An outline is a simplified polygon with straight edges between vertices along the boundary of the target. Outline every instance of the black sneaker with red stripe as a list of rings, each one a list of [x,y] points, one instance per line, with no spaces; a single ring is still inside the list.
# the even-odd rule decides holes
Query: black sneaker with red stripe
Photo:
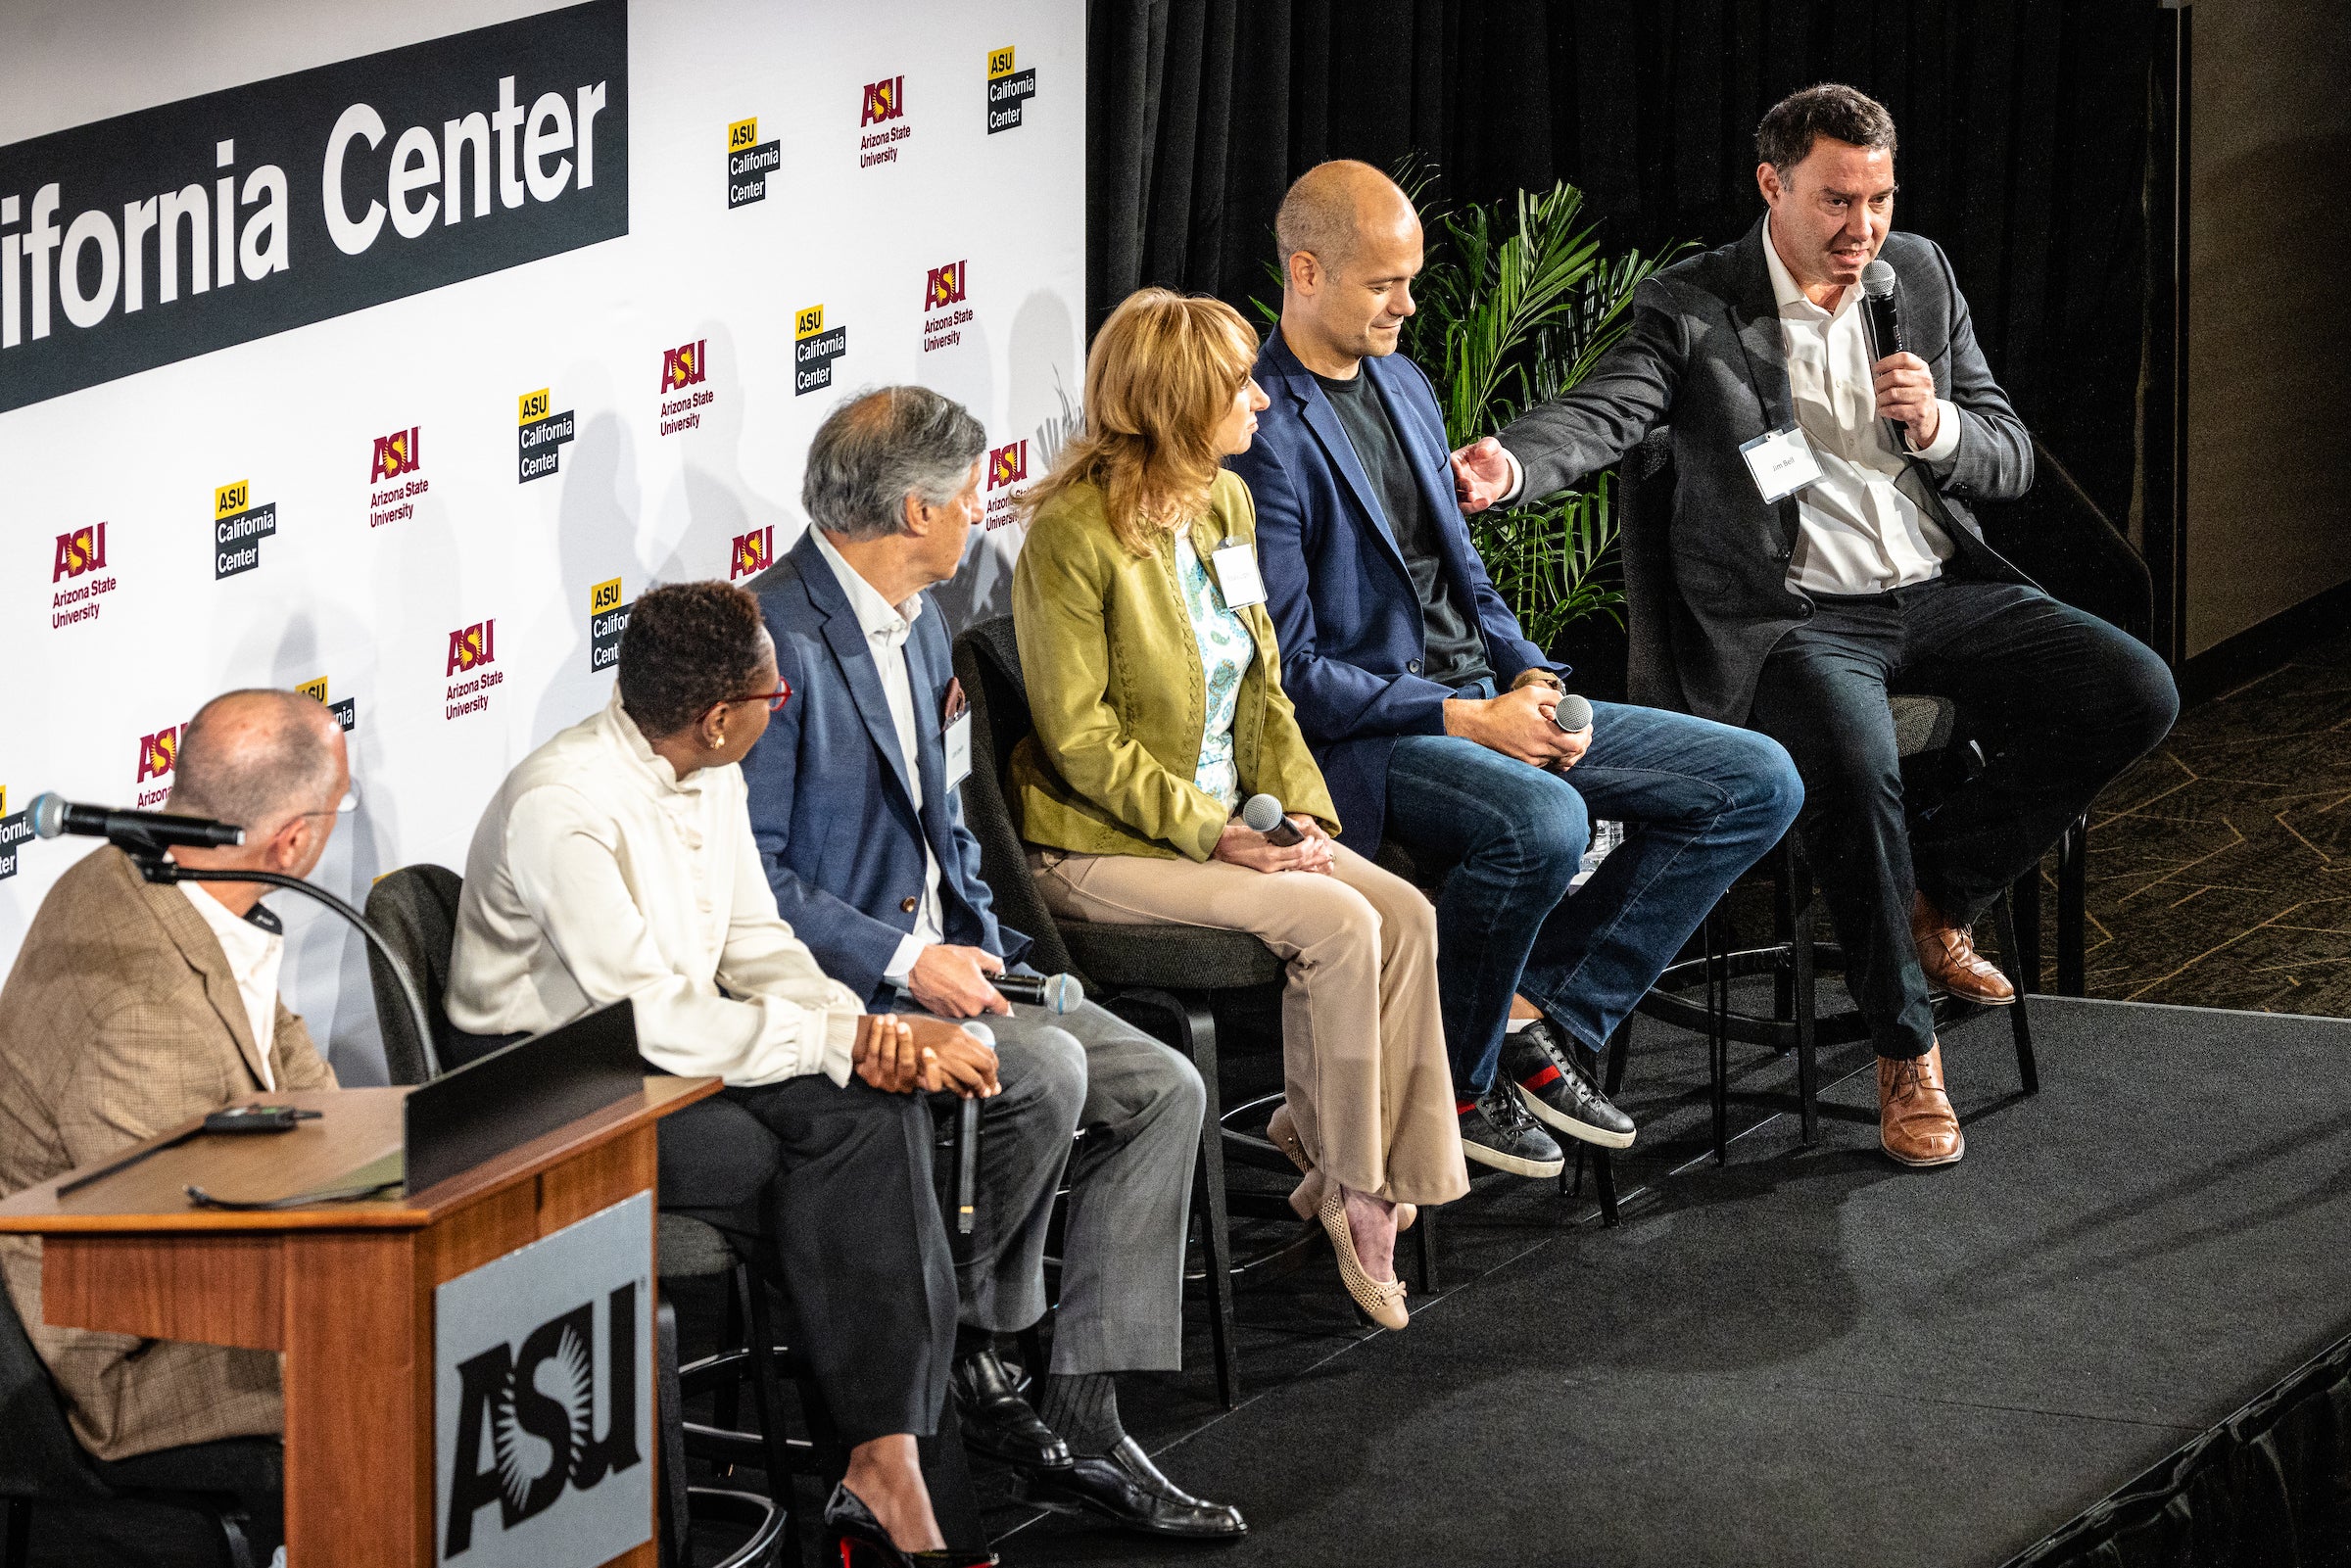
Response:
[[[1500,1077],[1483,1095],[1456,1101],[1463,1154],[1466,1160],[1523,1176],[1545,1178],[1559,1175],[1565,1163],[1559,1146],[1525,1111],[1509,1080]]]
[[[1635,1122],[1606,1098],[1578,1059],[1579,1053],[1563,1044],[1548,1020],[1538,1019],[1517,1032],[1506,1036],[1500,1073],[1511,1083],[1524,1108],[1544,1123],[1575,1139],[1607,1149],[1628,1148],[1636,1138]]]

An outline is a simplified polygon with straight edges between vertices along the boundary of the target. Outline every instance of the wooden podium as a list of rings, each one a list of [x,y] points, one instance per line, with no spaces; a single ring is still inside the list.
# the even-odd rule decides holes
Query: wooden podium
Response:
[[[191,1181],[217,1195],[247,1198],[314,1191],[403,1146],[403,1087],[248,1096],[323,1113],[289,1133],[197,1138],[58,1199],[73,1172],[0,1201],[0,1231],[43,1236],[43,1315],[49,1324],[283,1352],[285,1417],[285,1528],[289,1561],[301,1568],[414,1568],[435,1562],[435,1287],[655,1186],[657,1119],[719,1089],[717,1078],[646,1077],[641,1093],[575,1119],[426,1189],[399,1198],[263,1212],[193,1208],[183,1190]],[[608,1561],[650,1568],[658,1554],[651,1537]]]

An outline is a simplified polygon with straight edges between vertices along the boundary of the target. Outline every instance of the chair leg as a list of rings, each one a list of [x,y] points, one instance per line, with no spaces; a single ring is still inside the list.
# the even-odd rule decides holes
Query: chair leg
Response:
[[[2039,993],[2041,989],[2042,921],[2043,904],[2040,870],[2038,863],[2011,886],[2009,893],[2018,939],[2014,973],[2010,977],[2020,996]]]
[[[1719,901],[1703,921],[1707,1029],[1711,1087],[1713,1147],[1718,1166],[1727,1163],[1727,1096],[1728,1043],[1726,1018],[1728,999],[1728,959],[1721,921],[1722,906]]]
[[[720,1349],[722,1353],[744,1348],[748,1344],[744,1317],[745,1298],[731,1279],[724,1291]],[[728,1377],[713,1392],[713,1418],[715,1426],[727,1430],[740,1430],[740,1378]],[[722,1479],[732,1475],[734,1467],[731,1463],[717,1467],[716,1475]]]
[[[1819,1138],[1817,1039],[1817,974],[1814,945],[1817,911],[1817,892],[1799,851],[1791,842],[1785,873],[1791,882],[1793,910],[1790,943],[1801,1145],[1814,1146]]]
[[[1603,1083],[1603,1092],[1612,1100],[1620,1090],[1628,1062],[1636,1014],[1628,1012],[1616,1031],[1609,1039]]]
[[[10,1498],[0,1501],[0,1510],[4,1510],[5,1534],[0,1539],[0,1568],[25,1568],[29,1558],[29,1545],[33,1504],[27,1499]]]
[[[1580,1197],[1586,1163],[1586,1146],[1579,1142],[1575,1146],[1575,1157],[1571,1179],[1568,1171],[1563,1167],[1558,1178],[1559,1194],[1562,1198],[1571,1199]]]
[[[1612,1167],[1611,1151],[1595,1148],[1592,1161],[1597,1195],[1605,1227],[1613,1228],[1619,1224],[1619,1218],[1616,1187]]]
[[[1994,900],[1995,937],[1999,943],[2010,982],[2018,994],[2010,1011],[2021,1082],[2025,1093],[2036,1094],[2039,1090],[2038,1069],[2031,1037],[2029,1008],[2018,952],[2017,924],[2011,909],[2016,890],[2012,887],[2006,896]],[[2027,877],[2038,879],[2036,867]]]
[[[740,1261],[733,1272],[732,1287],[743,1299],[748,1334],[747,1356],[754,1404],[760,1424],[771,1495],[789,1494],[792,1466],[784,1427],[782,1386],[775,1359],[775,1334],[765,1299],[765,1286]]]
[[[1791,1021],[1796,1017],[1796,996],[1799,984],[1795,970],[1793,946],[1798,923],[1803,912],[1799,895],[1794,850],[1785,851],[1775,881],[1773,903],[1774,940],[1789,956],[1774,967],[1774,1020]]]
[[[2059,994],[2078,997],[2086,995],[2086,861],[2088,819],[2087,812],[2070,827],[2060,840],[2058,883],[2056,988]]]
[[[688,1497],[682,1389],[679,1380],[679,1351],[676,1313],[672,1302],[661,1298],[655,1309],[655,1396],[659,1464],[657,1502],[658,1558],[661,1568],[691,1568],[690,1501]],[[773,1495],[776,1486],[771,1476],[770,1489]]]
[[[1200,1075],[1206,1094],[1199,1154],[1195,1165],[1192,1211],[1201,1227],[1212,1341],[1220,1399],[1227,1409],[1237,1404],[1240,1397],[1231,1271],[1231,1244],[1224,1170],[1219,1062],[1214,1016],[1204,993],[1182,997],[1153,988],[1125,992],[1120,1000],[1170,1016],[1179,1028],[1181,1047]]]
[[[1422,1207],[1415,1224],[1418,1287],[1422,1295],[1432,1295],[1440,1289],[1440,1281],[1436,1233],[1437,1217],[1434,1209]]]

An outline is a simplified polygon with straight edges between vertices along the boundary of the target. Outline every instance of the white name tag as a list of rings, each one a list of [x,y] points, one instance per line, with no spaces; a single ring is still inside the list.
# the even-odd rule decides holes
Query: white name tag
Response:
[[[1741,449],[1764,501],[1772,504],[1822,478],[1822,472],[1800,429],[1793,424],[1743,444]]]
[[[1236,543],[1220,547],[1211,558],[1220,591],[1227,607],[1233,609],[1265,602],[1268,595],[1259,571],[1253,546]]]
[[[971,714],[968,708],[946,723],[943,731],[946,784],[952,790],[971,773]]]

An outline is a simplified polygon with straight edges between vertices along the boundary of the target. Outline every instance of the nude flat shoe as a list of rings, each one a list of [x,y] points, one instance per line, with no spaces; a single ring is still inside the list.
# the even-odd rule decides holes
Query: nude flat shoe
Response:
[[[1268,1138],[1302,1171],[1302,1179],[1288,1197],[1288,1204],[1301,1219],[1312,1221],[1318,1217],[1326,1180],[1308,1157],[1285,1103],[1274,1111],[1268,1124]],[[1395,1209],[1399,1232],[1410,1230],[1417,1218],[1417,1205],[1398,1202]]]
[[[1318,1215],[1326,1234],[1331,1238],[1345,1287],[1356,1303],[1372,1321],[1384,1329],[1399,1331],[1408,1326],[1410,1316],[1403,1303],[1408,1290],[1400,1279],[1374,1280],[1365,1269],[1356,1251],[1346,1215],[1343,1189],[1336,1183],[1327,1183]]]

